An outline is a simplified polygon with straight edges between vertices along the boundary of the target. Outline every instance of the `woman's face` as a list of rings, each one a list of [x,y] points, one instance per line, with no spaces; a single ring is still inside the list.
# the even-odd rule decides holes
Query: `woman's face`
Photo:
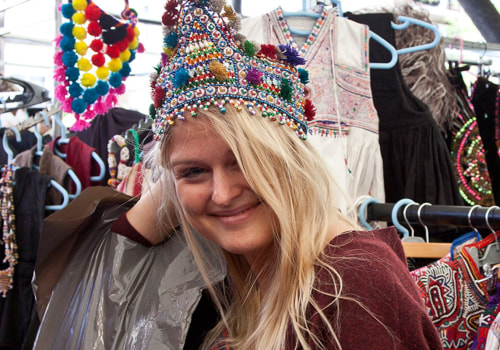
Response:
[[[273,238],[270,208],[253,192],[240,169],[233,153],[225,141],[213,130],[209,121],[204,117],[199,117],[176,123],[172,135],[169,159],[171,164],[177,195],[183,211],[192,227],[198,232],[227,251],[234,254],[243,254],[251,265],[259,255],[268,253],[272,248]]]

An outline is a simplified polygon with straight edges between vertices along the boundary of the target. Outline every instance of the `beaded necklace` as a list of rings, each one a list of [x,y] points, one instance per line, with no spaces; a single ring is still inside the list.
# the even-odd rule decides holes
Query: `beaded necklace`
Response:
[[[0,271],[0,292],[4,298],[5,298],[8,291],[13,288],[14,267],[18,261],[18,252],[15,233],[15,219],[14,208],[13,189],[14,183],[13,179],[14,167],[12,164],[5,167],[0,179],[1,213],[3,232],[3,236],[2,243],[4,244],[5,254],[3,263],[8,263],[8,267]]]

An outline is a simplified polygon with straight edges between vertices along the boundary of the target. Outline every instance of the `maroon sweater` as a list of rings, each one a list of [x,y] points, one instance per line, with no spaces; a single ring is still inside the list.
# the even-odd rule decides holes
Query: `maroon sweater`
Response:
[[[355,232],[341,235],[333,239],[326,251],[330,263],[340,273],[343,283],[343,296],[352,297],[355,301],[341,300],[338,307],[330,305],[332,298],[318,291],[314,292],[314,299],[325,309],[325,313],[337,334],[343,350],[365,349],[376,350],[443,349],[437,331],[427,313],[414,281],[410,277],[402,245],[395,229],[389,228],[364,232]],[[313,313],[310,318],[310,324],[314,333],[328,349],[338,349],[335,342],[327,332],[319,316]],[[322,291],[333,290],[328,286],[331,279],[328,271],[322,267],[317,274],[317,287]],[[294,349],[294,337],[289,333],[286,349]],[[375,319],[363,307],[376,316],[380,322]]]

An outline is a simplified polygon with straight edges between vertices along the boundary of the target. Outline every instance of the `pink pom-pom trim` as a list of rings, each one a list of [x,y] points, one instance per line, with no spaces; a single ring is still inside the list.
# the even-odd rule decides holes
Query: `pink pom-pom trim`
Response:
[[[88,122],[82,119],[80,119],[80,115],[76,114],[75,117],[77,117],[77,121],[69,128],[71,131],[81,131],[88,128],[91,124]]]
[[[63,84],[55,86],[55,91],[54,91],[56,99],[57,99],[62,102],[64,102],[65,101],[66,91],[67,93],[66,88]]]
[[[106,113],[108,109],[106,107],[103,102],[101,97],[99,97],[97,101],[94,105],[94,110],[96,113],[97,114],[101,114],[101,115]]]
[[[64,100],[62,106],[62,110],[67,113],[73,113],[72,108],[72,106],[73,98],[69,98]]]

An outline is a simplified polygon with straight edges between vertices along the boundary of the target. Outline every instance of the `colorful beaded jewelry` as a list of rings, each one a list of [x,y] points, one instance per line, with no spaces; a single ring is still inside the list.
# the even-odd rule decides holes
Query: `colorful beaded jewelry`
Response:
[[[127,165],[127,163],[130,158],[130,152],[128,148],[124,138],[120,135],[116,135],[108,141],[108,164],[110,176],[110,179],[108,179],[108,185],[113,188],[116,189],[125,177],[131,171],[132,167]],[[115,153],[118,153],[120,157],[119,164],[117,161]]]
[[[4,245],[5,256],[2,263],[8,264],[8,267],[0,271],[0,292],[5,299],[8,291],[13,288],[14,267],[18,262],[18,250],[15,233],[15,225],[14,202],[13,193],[14,183],[13,179],[14,169],[14,165],[7,165],[2,174],[0,181],[1,209],[1,213],[3,229],[3,235],[2,242]]]
[[[144,49],[138,40],[137,15],[135,11],[129,8],[128,0],[125,0],[126,8],[121,14],[122,22],[106,13],[90,0],[71,0],[60,7],[62,17],[68,20],[59,27],[60,34],[56,39],[57,46],[61,49],[53,56],[56,67],[54,77],[56,81],[61,83],[55,88],[55,96],[62,104],[63,111],[69,113],[75,113],[76,122],[69,128],[76,131],[81,130],[89,126],[89,121],[94,118],[96,114],[103,114],[117,103],[117,95],[125,93],[124,82],[131,72],[130,64],[135,58],[136,52],[143,52]]]
[[[186,111],[195,117],[197,109],[206,109],[212,105],[217,106],[222,114],[226,113],[226,104],[232,104],[238,109],[245,108],[253,115],[258,108],[262,116],[291,127],[301,139],[307,139],[307,122],[314,117],[315,109],[310,100],[305,97],[304,85],[309,79],[306,71],[295,67],[306,63],[294,48],[288,45],[260,45],[246,40],[240,35],[235,35],[235,31],[239,25],[239,18],[232,8],[222,0],[169,0],[165,6],[165,12],[162,18],[164,29],[164,44],[161,62],[153,73],[151,82],[153,102],[150,109],[150,115],[154,119],[153,130],[158,138],[169,125],[174,125],[176,120],[182,120]]]

